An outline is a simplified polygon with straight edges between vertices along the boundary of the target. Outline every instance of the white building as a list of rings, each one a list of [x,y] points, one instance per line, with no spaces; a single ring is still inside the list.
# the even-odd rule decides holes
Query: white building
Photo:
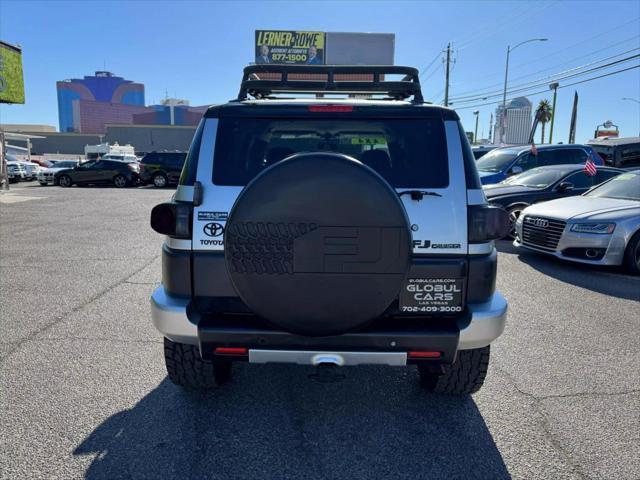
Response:
[[[506,119],[504,115],[505,110],[501,104],[496,110],[495,143],[516,144],[526,144],[529,136],[532,125],[532,103],[525,97],[517,97],[508,102],[506,106]]]

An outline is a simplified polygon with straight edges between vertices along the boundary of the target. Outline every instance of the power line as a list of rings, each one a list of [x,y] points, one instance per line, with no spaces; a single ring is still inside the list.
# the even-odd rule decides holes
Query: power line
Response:
[[[442,50],[440,51],[439,51],[432,61],[420,72],[419,76],[420,76],[424,75],[435,62],[439,59],[441,54],[442,54]]]
[[[464,50],[473,44],[478,44],[486,40],[504,32],[504,26],[514,26],[531,20],[545,10],[559,2],[559,0],[554,0],[549,3],[541,5],[540,4],[528,5],[520,12],[515,14],[509,14],[496,24],[492,23],[488,23],[484,28],[477,32],[483,32],[483,34],[475,34],[465,37],[469,39],[461,42],[459,48]],[[484,33],[489,33],[485,36]]]
[[[599,49],[561,63],[532,73],[513,78],[512,81],[515,81],[537,75],[539,73],[560,68],[577,60],[592,56],[598,53],[602,52],[636,39],[640,38],[640,35],[634,35],[634,36]],[[503,85],[502,81],[497,83],[488,85],[486,86],[470,90],[460,92],[459,96],[465,96],[468,94],[474,94],[481,90],[495,87],[499,87]],[[620,55],[623,53],[612,56],[614,57]]]
[[[612,72],[610,72],[594,77],[563,85],[559,86],[558,89],[561,89],[599,79],[613,75],[625,72],[633,69],[640,68],[640,65],[636,65],[629,67]],[[498,100],[500,101],[496,101],[457,108],[454,109],[461,110],[481,107],[482,106],[494,105],[501,104],[503,100]],[[546,93],[550,90],[546,89],[531,93],[528,95],[531,96]]]
[[[608,64],[596,67],[573,74],[563,76],[553,77],[549,80],[519,88],[512,88],[508,90],[509,94],[524,92],[531,89],[546,85],[551,81],[558,81],[572,78],[603,69],[638,58],[640,58],[640,53],[632,56],[609,63]],[[470,99],[454,101],[453,103],[467,103],[501,96],[504,93],[496,93],[491,95],[486,95],[475,97]]]
[[[606,35],[612,32],[617,31],[621,28],[630,24],[636,24],[640,20],[640,16],[635,18],[604,31],[580,41],[576,43],[560,49],[558,49],[542,57],[515,65],[510,68],[511,71],[516,70],[524,66],[529,66],[533,64],[548,60],[550,57],[554,57],[561,53],[579,46]],[[502,74],[500,73],[494,73],[479,78],[479,80],[496,77]]]
[[[552,80],[560,79],[560,76],[595,65],[632,52],[640,50],[640,47],[621,52],[615,55],[579,66],[534,80],[517,85],[513,85],[510,90],[534,84],[538,84],[541,82],[546,82]],[[485,92],[481,92],[471,95],[463,95],[451,98],[455,101],[472,101],[476,99],[483,99],[483,97],[493,96],[498,94],[502,94],[502,89]],[[619,60],[620,62],[635,58],[639,55],[628,57],[629,58]],[[598,67],[599,68],[604,68],[614,64],[617,62],[612,62],[612,63]],[[587,73],[592,70],[587,70],[581,73]]]
[[[507,91],[509,94],[525,92],[531,89],[542,86],[546,86],[549,82],[554,81],[565,80],[571,78],[578,77],[588,73],[604,69],[617,64],[626,62],[640,57],[640,53],[611,63],[569,75],[566,75],[562,77],[554,77],[550,80],[520,88],[513,88]],[[462,100],[453,103],[467,103],[479,100],[484,100],[490,98],[494,98],[502,95],[502,93],[496,93],[496,94],[473,98],[473,99]]]

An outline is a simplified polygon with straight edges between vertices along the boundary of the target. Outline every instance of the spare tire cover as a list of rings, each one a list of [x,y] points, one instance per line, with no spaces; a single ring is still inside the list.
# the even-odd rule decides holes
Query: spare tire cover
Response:
[[[345,155],[329,153],[306,153],[292,156],[264,170],[247,185],[237,199],[229,215],[224,238],[226,264],[231,281],[239,296],[253,312],[280,328],[292,333],[310,336],[319,336],[343,333],[361,326],[381,315],[397,297],[410,264],[411,236],[406,212],[396,192],[380,175],[360,162]]]

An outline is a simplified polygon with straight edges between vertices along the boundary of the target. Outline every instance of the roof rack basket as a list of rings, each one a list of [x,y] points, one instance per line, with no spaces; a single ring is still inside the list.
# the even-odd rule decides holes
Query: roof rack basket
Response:
[[[403,100],[413,96],[413,103],[424,103],[417,69],[411,67],[397,66],[389,66],[305,65],[288,65],[258,64],[245,67],[238,100],[247,100],[250,96],[256,98],[267,98],[274,93],[301,93],[318,94],[329,93],[368,94],[388,94],[389,98]],[[363,80],[349,80],[344,77],[350,75],[371,75],[371,81]],[[393,81],[384,81],[384,75],[399,75],[405,75],[401,80]],[[297,75],[292,75],[293,79],[289,79],[289,74],[301,74],[308,75],[310,79],[302,79]],[[279,80],[273,80],[274,76],[279,76]],[[336,75],[341,79],[336,81]]]

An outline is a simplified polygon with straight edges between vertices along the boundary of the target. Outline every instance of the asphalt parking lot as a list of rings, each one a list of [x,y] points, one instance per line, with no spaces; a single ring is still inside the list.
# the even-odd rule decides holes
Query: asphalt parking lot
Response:
[[[454,398],[425,394],[419,387],[414,369],[351,368],[340,383],[319,383],[309,378],[311,367],[236,366],[234,381],[209,394],[188,394],[169,382],[164,369],[161,339],[150,323],[148,296],[160,280],[160,237],[148,228],[149,208],[170,196],[171,190],[40,187],[36,182],[11,186],[11,194],[0,194],[0,476],[4,479],[31,478],[333,478],[624,479],[640,479],[640,279],[612,270],[569,265],[533,254],[519,254],[505,242],[500,243],[498,286],[510,302],[509,326],[492,348],[492,361],[486,386],[473,397]]]

